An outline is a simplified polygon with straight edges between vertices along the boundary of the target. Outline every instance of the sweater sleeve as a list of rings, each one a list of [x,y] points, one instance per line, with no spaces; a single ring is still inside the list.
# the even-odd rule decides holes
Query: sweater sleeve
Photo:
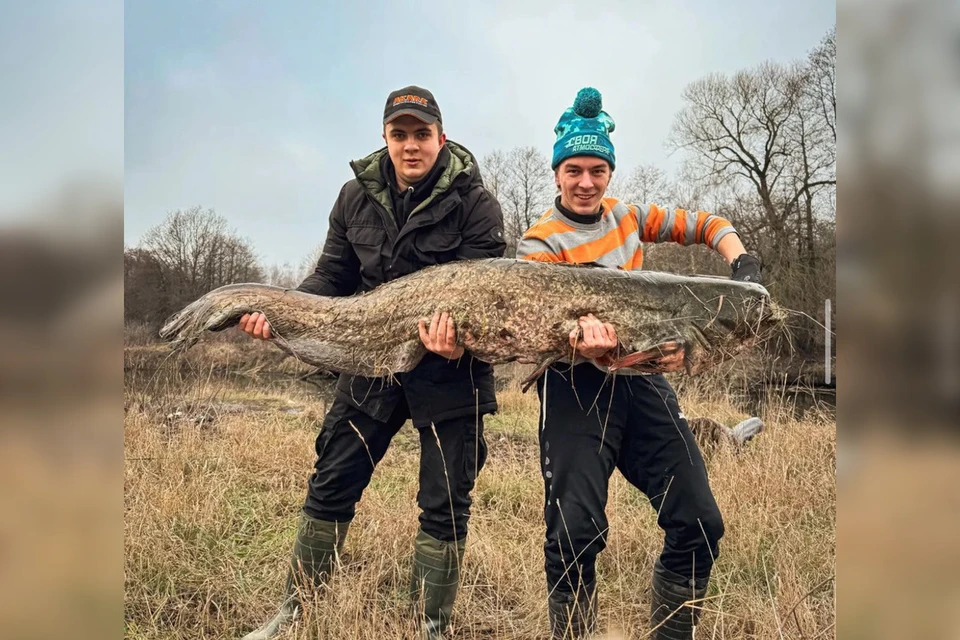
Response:
[[[702,211],[693,212],[682,209],[669,210],[651,203],[640,219],[640,232],[642,241],[651,243],[674,242],[685,245],[703,244],[715,249],[720,240],[728,234],[737,232],[730,222],[723,217]],[[637,206],[637,210],[643,212],[644,206]]]

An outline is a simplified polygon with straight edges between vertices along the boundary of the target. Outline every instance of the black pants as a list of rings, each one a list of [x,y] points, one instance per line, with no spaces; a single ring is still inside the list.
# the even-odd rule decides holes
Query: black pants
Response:
[[[663,376],[609,376],[588,363],[573,367],[556,365],[537,381],[541,405],[540,449],[545,486],[545,563],[549,589],[568,593],[594,581],[596,556],[605,548],[608,524],[605,514],[610,476],[616,467],[633,486],[645,493],[658,515],[658,524],[666,533],[660,561],[663,566],[686,580],[708,578],[724,531],[721,516],[711,491],[701,454],[678,405],[676,394]]]
[[[311,517],[329,521],[344,521],[354,518],[356,504],[369,483],[376,464],[382,459],[392,438],[410,416],[405,400],[399,404],[387,421],[378,421],[337,398],[329,411],[317,438],[315,470],[310,479],[304,510]],[[482,416],[471,416],[438,422],[432,427],[418,429],[421,447],[418,504],[421,510],[420,523],[424,532],[441,541],[461,540],[466,536],[471,500],[470,493],[486,457]]]

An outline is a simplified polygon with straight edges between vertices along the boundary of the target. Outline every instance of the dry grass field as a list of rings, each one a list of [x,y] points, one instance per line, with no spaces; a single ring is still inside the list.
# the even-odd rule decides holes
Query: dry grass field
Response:
[[[166,359],[165,348],[132,338],[125,352],[125,637],[136,640],[167,638],[238,638],[273,615],[281,592],[284,572],[313,459],[313,444],[330,392],[295,379],[304,370],[268,346],[234,339],[204,341],[183,359]],[[725,519],[726,529],[697,638],[833,638],[835,618],[836,423],[832,413],[815,409],[798,415],[787,396],[769,395],[760,413],[768,427],[741,454],[724,448],[707,452],[710,480]],[[489,458],[476,486],[461,590],[454,613],[453,638],[548,638],[543,567],[542,483],[538,466],[536,393],[520,394],[515,370],[499,369],[501,413],[485,419]],[[415,501],[418,454],[417,436],[409,424],[398,434],[361,501],[333,588],[285,638],[370,638],[388,640],[415,637],[406,591],[418,514]],[[649,579],[663,538],[646,498],[616,475],[610,489],[608,547],[599,560],[600,627],[608,638],[644,638],[649,608]],[[733,403],[728,390],[701,380],[681,387],[681,404],[687,416],[709,416],[731,425],[746,417]]]

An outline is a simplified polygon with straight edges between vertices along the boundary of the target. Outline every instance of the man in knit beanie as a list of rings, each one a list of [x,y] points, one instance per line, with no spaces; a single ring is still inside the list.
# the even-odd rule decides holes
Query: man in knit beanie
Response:
[[[622,369],[613,374],[608,367],[617,356],[617,328],[592,315],[583,317],[569,339],[576,358],[550,366],[537,382],[542,424],[539,434],[545,491],[546,542],[545,547],[549,617],[554,638],[582,637],[594,631],[597,616],[596,557],[604,549],[609,527],[605,512],[609,480],[616,467],[629,483],[647,495],[665,535],[663,550],[654,567],[651,594],[651,637],[660,640],[687,640],[692,638],[725,527],[710,488],[703,459],[672,388],[663,375],[647,375]],[[653,204],[628,204],[604,196],[616,164],[614,146],[610,138],[616,123],[603,109],[599,91],[585,87],[557,123],[552,165],[560,194],[552,207],[526,232],[518,246],[517,257],[548,262],[578,263],[623,270],[641,269],[643,258],[642,243],[672,241],[687,245],[704,244],[718,251],[732,266],[733,279],[760,282],[760,261],[748,254],[729,221],[702,211],[668,210]],[[664,357],[663,365],[682,367],[682,352],[675,362]]]

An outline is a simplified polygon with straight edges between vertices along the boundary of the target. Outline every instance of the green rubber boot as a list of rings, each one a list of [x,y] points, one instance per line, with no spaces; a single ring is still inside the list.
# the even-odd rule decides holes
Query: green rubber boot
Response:
[[[329,581],[334,565],[342,550],[350,522],[331,522],[315,519],[302,512],[297,536],[293,549],[290,568],[287,578],[284,600],[277,615],[259,629],[244,636],[241,640],[267,640],[276,636],[299,617],[301,607],[300,590],[321,589]]]
[[[440,640],[449,623],[459,584],[460,569],[465,549],[465,539],[455,542],[445,542],[436,539],[419,529],[414,544],[414,563],[410,590],[411,596],[418,607],[422,606],[423,621],[422,637],[428,640]]]
[[[652,585],[651,622],[652,636],[653,640],[691,640],[701,612],[702,602],[706,595],[708,579],[692,580],[663,568],[658,559],[655,565]]]

